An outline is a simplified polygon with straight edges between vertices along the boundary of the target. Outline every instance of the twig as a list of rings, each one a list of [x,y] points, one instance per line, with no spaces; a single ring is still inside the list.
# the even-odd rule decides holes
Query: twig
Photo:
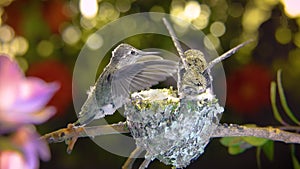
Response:
[[[134,164],[136,158],[145,150],[140,147],[138,147],[132,152],[131,153],[129,157],[128,157],[126,161],[122,167],[122,169],[131,169],[133,165],[133,162]]]
[[[241,48],[253,41],[254,40],[249,40],[245,42],[244,42],[241,44],[240,44],[233,48],[228,51],[220,56],[221,57],[218,57],[209,63],[206,69],[207,70],[209,70],[217,64],[229,57],[234,54]]]
[[[284,142],[287,143],[291,143],[300,144],[300,134],[285,131],[278,129],[280,128],[268,127],[249,127],[232,124],[230,125],[219,125],[212,136],[213,137],[232,137],[247,136],[251,136],[269,139],[271,140]]]
[[[294,131],[299,132],[300,130],[300,126],[279,126],[278,128],[282,130]]]
[[[228,137],[251,136],[264,138],[276,141],[279,141],[287,143],[293,143],[300,144],[300,134],[284,131],[285,130],[293,129],[296,130],[300,128],[298,127],[289,128],[285,127],[276,127],[278,128],[270,127],[250,127],[234,124],[229,125],[219,125],[215,131],[215,133],[211,136],[212,138],[223,137]],[[111,134],[125,133],[129,133],[128,129],[125,122],[121,122],[117,124],[88,127],[64,128],[51,133],[45,135],[40,138],[44,139],[50,143],[55,143],[69,140],[75,137],[92,137]]]
[[[111,134],[125,133],[129,133],[131,131],[129,131],[125,122],[120,122],[120,123],[108,125],[95,126],[89,127],[85,127],[81,126],[77,127],[69,127],[61,129],[58,130],[44,135],[40,138],[45,140],[49,143],[55,143],[69,140],[75,137],[92,137]]]
[[[179,41],[171,25],[166,18],[161,19],[163,20],[163,22],[165,25],[170,35],[175,47],[176,48],[179,55],[183,63],[185,68],[187,69],[187,65],[184,53]]]
[[[148,158],[144,159],[144,160],[140,166],[139,169],[146,169],[152,160],[150,159],[146,159]]]

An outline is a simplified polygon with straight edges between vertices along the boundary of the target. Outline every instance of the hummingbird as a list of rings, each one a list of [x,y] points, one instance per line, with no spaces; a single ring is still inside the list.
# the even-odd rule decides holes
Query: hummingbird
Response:
[[[130,45],[124,43],[117,46],[112,52],[112,56],[109,63],[96,81],[95,85],[91,87],[86,100],[82,107],[77,120],[73,125],[76,126],[80,125],[84,126],[90,123],[91,121],[102,118],[107,115],[112,115],[116,110],[124,105],[129,99],[131,93],[148,88],[164,80],[169,76],[172,76],[173,73],[177,72],[177,62],[169,60],[165,60],[159,56],[159,52],[148,52],[137,49]]]
[[[213,94],[213,88],[212,84],[213,78],[211,74],[211,70],[214,66],[237,52],[241,48],[254,40],[249,40],[240,44],[226,52],[220,56],[208,63],[205,58],[204,53],[199,50],[194,49],[190,49],[184,52],[183,52],[182,48],[174,31],[169,22],[163,17],[163,21],[167,29],[178,52],[181,59],[179,63],[178,72],[178,80],[177,84],[178,88],[178,92],[181,98],[196,98],[199,94],[204,93],[208,89],[211,94]]]
[[[184,57],[180,63],[183,66],[179,67],[179,80],[180,78],[179,92],[183,97],[192,96],[191,98],[205,92],[209,88],[209,92],[213,93],[213,88],[212,84],[213,78],[211,74],[211,70],[216,64],[229,57],[235,53],[241,48],[252,41],[253,40],[249,40],[247,41],[242,43],[231,49],[225,53],[208,63],[205,58],[204,54],[199,50],[194,49],[190,49],[184,52]]]
[[[181,68],[180,71],[181,83],[179,89],[178,87],[179,91],[180,94],[184,93],[187,96],[193,96],[198,95],[204,92],[205,92],[206,88],[211,84],[209,78],[209,73],[203,71],[207,68],[207,63],[202,52],[198,50],[192,49],[188,50],[184,52],[185,59],[185,63],[187,64],[186,68]]]

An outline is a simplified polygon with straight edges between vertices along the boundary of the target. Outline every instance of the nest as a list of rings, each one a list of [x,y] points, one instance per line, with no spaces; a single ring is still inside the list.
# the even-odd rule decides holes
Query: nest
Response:
[[[152,159],[156,158],[168,165],[172,165],[178,168],[186,167],[194,159],[200,156],[204,151],[204,149],[209,142],[212,134],[218,125],[222,115],[224,108],[219,105],[217,100],[211,92],[207,91],[201,94],[195,99],[179,99],[177,96],[177,92],[171,88],[169,89],[150,89],[150,90],[132,94],[130,103],[126,105],[126,110],[125,114],[127,119],[127,125],[132,135],[136,142],[137,146],[141,147],[147,151],[145,158],[148,159]]]

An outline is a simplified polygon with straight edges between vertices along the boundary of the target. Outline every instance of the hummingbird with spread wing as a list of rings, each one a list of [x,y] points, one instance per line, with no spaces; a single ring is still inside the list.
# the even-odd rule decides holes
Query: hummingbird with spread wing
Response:
[[[162,57],[158,56],[159,52],[148,52],[137,49],[127,44],[120,44],[114,49],[109,63],[99,77],[94,86],[93,85],[88,93],[88,97],[82,107],[77,120],[73,125],[77,126],[80,125],[84,126],[96,119],[100,119],[107,115],[111,115],[119,108],[128,101],[129,101],[130,93],[148,88],[166,79],[166,77],[171,76],[177,71],[177,62],[169,60],[164,60]]]
[[[91,87],[86,100],[81,108],[77,121],[68,125],[68,127],[45,135],[42,137],[50,142],[58,142],[65,141],[68,146],[67,151],[70,154],[81,132],[85,129],[82,128],[95,120],[105,117],[107,115],[112,115],[117,109],[121,107],[130,100],[130,93],[146,89],[166,79],[167,77],[172,76],[177,72],[178,62],[170,60],[166,60],[159,56],[160,52],[148,52],[137,49],[127,44],[120,44],[114,49],[109,63],[98,78],[94,86]],[[69,138],[64,138],[67,134]]]

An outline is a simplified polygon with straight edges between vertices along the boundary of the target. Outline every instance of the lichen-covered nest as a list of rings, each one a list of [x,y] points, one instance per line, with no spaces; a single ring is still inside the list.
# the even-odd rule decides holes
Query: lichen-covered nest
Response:
[[[132,102],[126,105],[126,110],[125,114],[127,119],[127,123],[132,135],[136,141],[137,146],[141,147],[147,151],[145,158],[150,159],[156,158],[168,165],[172,165],[178,168],[186,167],[192,160],[198,157],[203,153],[206,146],[210,142],[210,137],[219,123],[222,114],[224,110],[218,103],[218,100],[208,91],[199,95],[196,99],[178,99],[176,91],[171,88],[169,89],[150,89],[150,90],[132,94],[131,98]]]

